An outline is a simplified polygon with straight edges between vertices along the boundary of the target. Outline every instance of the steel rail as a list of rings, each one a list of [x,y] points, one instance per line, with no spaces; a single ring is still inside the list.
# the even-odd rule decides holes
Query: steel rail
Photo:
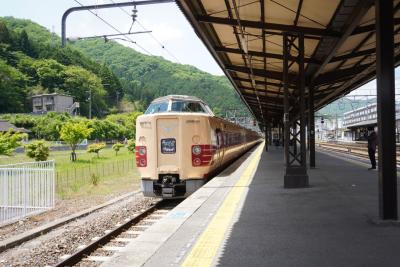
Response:
[[[350,155],[366,159],[369,159],[367,147],[361,147],[363,146],[358,147],[353,145],[354,146],[349,146],[338,144],[331,144],[319,143],[315,146],[318,147],[324,150],[331,151],[344,154]],[[400,165],[400,153],[398,152],[397,151],[396,161],[396,165]],[[362,153],[358,153],[355,151],[364,152]],[[378,156],[377,159],[378,161]]]
[[[104,235],[98,239],[90,243],[90,244],[79,250],[67,258],[57,263],[55,266],[56,267],[72,266],[76,264],[81,261],[85,257],[90,255],[92,252],[96,251],[99,247],[108,243],[114,238],[142,220],[144,218],[155,211],[158,208],[165,204],[166,202],[165,200],[161,200],[141,213],[110,232]]]

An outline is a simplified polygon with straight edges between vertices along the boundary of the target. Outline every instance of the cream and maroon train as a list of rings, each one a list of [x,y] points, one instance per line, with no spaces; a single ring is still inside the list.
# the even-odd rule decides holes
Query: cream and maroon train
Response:
[[[260,141],[260,136],[255,132],[214,116],[210,108],[201,100],[195,97],[187,96],[172,95],[155,99],[150,105],[144,115],[137,117],[136,132],[136,163],[141,176],[141,186],[144,195],[167,198],[176,197],[185,197],[194,192],[205,183],[209,177],[238,157]]]

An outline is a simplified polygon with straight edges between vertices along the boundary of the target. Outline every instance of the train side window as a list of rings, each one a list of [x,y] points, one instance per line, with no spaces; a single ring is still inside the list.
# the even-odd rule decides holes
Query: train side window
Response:
[[[224,142],[222,131],[220,129],[216,129],[217,143],[217,147],[219,148],[223,146],[223,142]]]

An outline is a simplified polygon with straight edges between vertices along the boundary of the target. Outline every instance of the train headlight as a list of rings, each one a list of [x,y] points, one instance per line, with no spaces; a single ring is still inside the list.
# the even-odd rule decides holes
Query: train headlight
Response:
[[[136,146],[136,163],[137,167],[147,167],[147,153],[146,146]]]
[[[193,146],[192,149],[192,153],[195,155],[200,155],[202,151],[200,146]]]
[[[142,146],[139,148],[139,154],[141,155],[145,155],[146,153],[146,147]]]

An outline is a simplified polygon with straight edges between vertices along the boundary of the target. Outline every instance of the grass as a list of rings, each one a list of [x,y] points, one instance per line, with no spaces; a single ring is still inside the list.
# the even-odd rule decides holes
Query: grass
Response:
[[[86,182],[78,181],[74,182],[69,186],[64,187],[60,190],[58,190],[58,197],[61,199],[80,199],[84,198],[91,197],[105,196],[113,194],[119,194],[127,192],[131,192],[137,190],[139,186],[140,177],[136,169],[135,171],[130,171],[124,174],[118,174],[101,177],[99,178],[98,185],[93,185],[90,181]]]
[[[64,171],[73,169],[78,168],[87,167],[90,165],[130,159],[135,161],[135,156],[131,153],[125,148],[121,149],[117,156],[115,155],[115,151],[110,148],[106,148],[99,152],[101,157],[97,158],[96,154],[91,153],[87,153],[86,150],[77,150],[77,161],[73,162],[70,159],[70,150],[64,151],[51,151],[48,160],[55,160],[56,164],[56,171]],[[31,162],[35,160],[30,158],[23,153],[17,153],[10,157],[4,156],[0,156],[0,165],[27,162]]]
[[[104,196],[112,194],[117,194],[132,191],[137,189],[140,180],[140,176],[135,165],[135,156],[123,147],[116,156],[114,149],[106,148],[100,151],[99,159],[96,154],[86,152],[86,150],[77,150],[77,161],[73,162],[70,159],[70,150],[64,151],[51,151],[48,160],[55,160],[57,185],[56,190],[58,198],[63,199],[83,199],[98,196]],[[19,153],[10,157],[0,156],[0,165],[35,161],[23,153]],[[93,175],[97,175],[96,182],[92,180]]]

